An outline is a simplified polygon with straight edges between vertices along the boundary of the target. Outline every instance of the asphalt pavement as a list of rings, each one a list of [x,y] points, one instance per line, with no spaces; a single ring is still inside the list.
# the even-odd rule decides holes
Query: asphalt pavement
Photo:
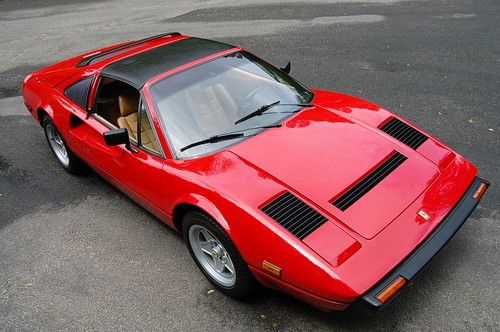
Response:
[[[500,3],[496,1],[325,1],[321,2],[229,1],[55,1],[3,1],[0,7],[0,330],[163,330],[182,331],[269,330],[292,331],[300,330],[479,331],[500,331],[500,215],[499,211],[500,101]],[[27,114],[20,96],[20,86],[24,77],[32,71],[68,57],[107,45],[169,31],[175,31],[241,45],[272,63],[280,64],[284,58],[292,61],[292,76],[311,87],[342,92],[372,101],[405,117],[439,138],[475,164],[492,185],[482,202],[459,232],[420,275],[389,306],[378,312],[367,312],[356,306],[344,312],[323,313],[288,296],[268,290],[261,290],[259,296],[249,302],[238,302],[214,291],[193,263],[180,236],[95,174],[78,177],[67,174],[58,166],[47,145],[41,127]]]

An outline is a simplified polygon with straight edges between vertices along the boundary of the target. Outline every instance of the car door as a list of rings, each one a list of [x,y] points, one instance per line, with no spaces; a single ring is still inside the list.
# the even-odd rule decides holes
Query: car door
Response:
[[[124,145],[114,146],[107,146],[104,140],[103,133],[117,127],[96,113],[92,113],[82,122],[72,128],[73,139],[79,140],[79,152],[94,170],[143,206],[162,219],[166,217],[163,206],[164,174],[163,169],[164,155],[158,142],[157,134],[153,126],[151,126],[148,111],[141,98],[137,111],[137,137],[131,137],[131,148],[127,149]],[[95,82],[94,89],[98,89],[99,82]],[[93,106],[93,100],[88,104]],[[96,95],[98,92],[90,94]]]

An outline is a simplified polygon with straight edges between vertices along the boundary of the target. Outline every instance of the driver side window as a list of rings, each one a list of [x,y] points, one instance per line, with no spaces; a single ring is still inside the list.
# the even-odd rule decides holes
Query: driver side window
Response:
[[[148,113],[146,108],[140,99],[140,91],[126,83],[116,79],[105,77],[101,77],[95,101],[94,116],[110,128],[123,128],[127,129],[130,139],[133,144],[153,153],[161,155],[161,151]]]
[[[105,77],[101,77],[94,105],[94,115],[103,122],[110,128],[126,128],[129,134],[130,138],[134,143],[138,141],[137,135],[138,117],[138,109],[140,94],[138,90],[126,83],[112,78]]]

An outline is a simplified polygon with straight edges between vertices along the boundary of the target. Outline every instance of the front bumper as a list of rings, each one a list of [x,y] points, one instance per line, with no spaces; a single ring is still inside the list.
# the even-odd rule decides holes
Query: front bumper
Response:
[[[475,197],[480,186],[489,186],[489,182],[476,177],[464,195],[456,205],[440,224],[422,244],[414,251],[394,270],[385,277],[366,293],[361,298],[372,307],[379,308],[389,302],[392,295],[388,298],[382,295],[402,280],[407,281],[411,280],[417,273],[423,269],[426,265],[437,253],[454,235],[470,215],[477,205],[482,195]]]

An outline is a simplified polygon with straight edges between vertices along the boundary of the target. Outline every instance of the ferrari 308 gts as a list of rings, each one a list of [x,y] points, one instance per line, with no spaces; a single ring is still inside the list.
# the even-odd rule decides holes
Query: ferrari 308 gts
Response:
[[[410,281],[459,229],[476,206],[489,184],[476,176],[477,170],[470,162],[418,127],[382,108],[361,99],[343,94],[307,88],[289,76],[290,62],[278,69],[240,47],[175,33],[169,33],[111,46],[66,60],[28,75],[23,83],[23,95],[26,107],[43,128],[49,145],[60,165],[70,173],[78,173],[88,166],[128,195],[182,235],[192,257],[204,275],[223,293],[238,298],[248,297],[258,283],[287,293],[323,310],[342,310],[357,299],[374,307],[383,306]]]

